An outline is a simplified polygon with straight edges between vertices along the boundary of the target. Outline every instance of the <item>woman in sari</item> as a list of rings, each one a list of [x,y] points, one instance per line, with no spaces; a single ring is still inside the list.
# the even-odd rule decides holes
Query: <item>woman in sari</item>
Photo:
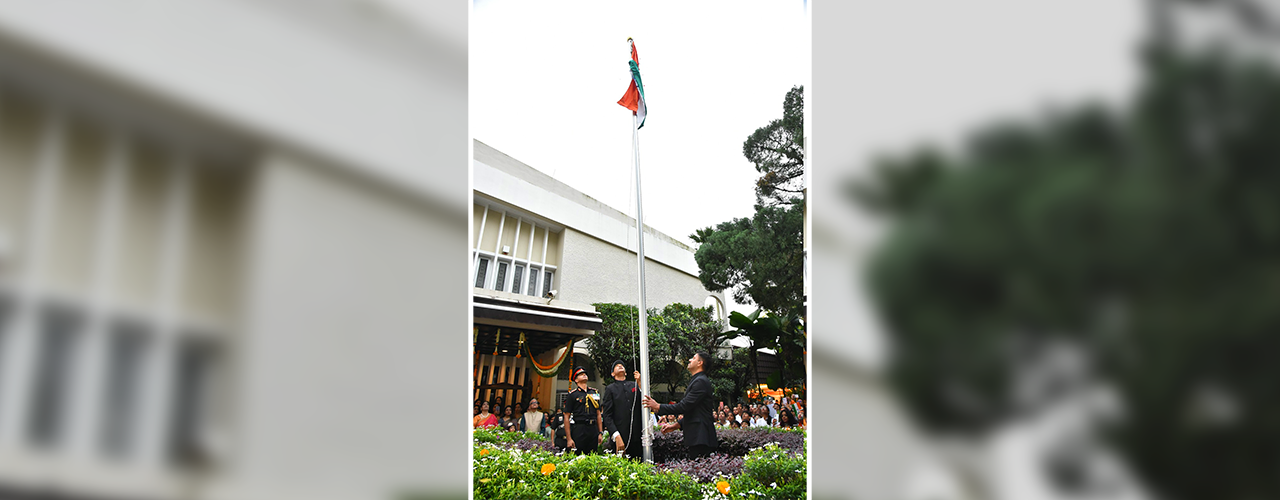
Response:
[[[481,406],[481,410],[479,414],[473,417],[473,428],[488,427],[499,425],[497,417],[489,412],[490,406],[488,402],[483,402]]]

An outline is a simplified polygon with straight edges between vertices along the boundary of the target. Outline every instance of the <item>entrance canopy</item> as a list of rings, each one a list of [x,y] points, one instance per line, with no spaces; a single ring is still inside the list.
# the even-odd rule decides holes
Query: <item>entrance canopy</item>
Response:
[[[474,295],[473,324],[477,331],[475,351],[482,354],[495,354],[499,356],[515,356],[520,348],[520,336],[524,332],[525,342],[533,357],[564,346],[571,340],[580,340],[588,338],[603,325],[594,308],[587,309],[564,307],[478,295]]]
[[[506,300],[499,298],[476,295],[474,299],[474,318],[478,324],[487,319],[526,324],[529,328],[552,327],[559,329],[566,329],[596,331],[602,327],[602,321],[596,312],[530,303],[523,301]]]
[[[496,356],[516,356],[520,346],[519,342],[521,333],[525,333],[525,341],[532,356],[538,356],[548,351],[564,347],[571,340],[581,340],[589,337],[589,335],[546,331],[507,326],[498,326],[481,324],[477,322],[474,326],[478,331],[475,344],[475,352],[482,354],[494,354],[496,345]]]

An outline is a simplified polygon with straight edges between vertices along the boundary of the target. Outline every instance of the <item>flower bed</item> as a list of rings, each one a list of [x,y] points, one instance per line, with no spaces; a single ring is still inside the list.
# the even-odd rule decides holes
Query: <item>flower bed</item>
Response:
[[[681,472],[693,478],[700,483],[713,483],[719,478],[736,476],[741,474],[744,462],[743,457],[736,457],[715,453],[705,458],[672,460],[654,466],[658,470],[672,470]]]
[[[769,444],[747,452],[743,458],[719,454],[697,460],[679,459],[657,465],[638,462],[611,455],[578,456],[546,449],[549,442],[530,435],[477,430],[473,444],[474,498],[513,499],[619,499],[642,498],[693,499],[789,499],[806,497],[807,464],[802,444],[794,451],[776,444]]]
[[[745,456],[752,450],[770,443],[776,443],[782,448],[793,452],[805,450],[806,431],[799,429],[754,428],[756,429],[720,429],[716,431],[719,444],[717,452],[730,456],[739,457]],[[665,434],[654,434],[653,455],[655,463],[662,463],[687,458],[687,452],[681,431],[675,431]]]

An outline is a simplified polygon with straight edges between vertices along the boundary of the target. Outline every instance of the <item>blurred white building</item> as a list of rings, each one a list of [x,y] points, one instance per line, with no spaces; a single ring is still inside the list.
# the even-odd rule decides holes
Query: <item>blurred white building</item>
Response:
[[[609,376],[592,368],[585,348],[593,332],[602,325],[593,303],[638,304],[636,220],[481,142],[474,141],[473,181],[474,197],[471,242],[475,354],[473,398],[488,400],[499,394],[507,404],[539,397],[545,410],[553,409],[558,401],[557,394],[568,390],[567,366],[562,367],[559,385],[534,373],[527,357],[518,357],[522,332],[530,350],[540,364],[549,365],[559,358],[568,342],[574,340],[575,363],[589,368],[592,386],[602,387],[600,378]],[[716,319],[725,320],[724,292],[708,292],[701,286],[693,248],[647,226],[645,238],[647,308],[661,308],[674,302],[713,307]]]
[[[176,3],[105,0],[100,2],[7,2],[0,6],[0,496],[28,498],[392,499],[456,479],[458,471],[435,468],[440,449],[466,450],[461,408],[457,436],[426,425],[442,411],[439,367],[432,358],[453,345],[461,355],[467,296],[451,291],[463,273],[433,256],[458,255],[466,244],[466,130],[437,117],[465,117],[465,59],[369,1],[192,1]],[[454,151],[456,158],[440,169],[438,151]]]

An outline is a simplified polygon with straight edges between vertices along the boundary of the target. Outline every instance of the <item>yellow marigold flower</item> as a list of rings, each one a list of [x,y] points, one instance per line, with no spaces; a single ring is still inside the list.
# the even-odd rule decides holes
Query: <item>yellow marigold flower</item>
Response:
[[[482,456],[487,455],[490,453],[488,449],[482,449],[479,454]]]
[[[725,481],[719,481],[716,483],[716,487],[719,492],[726,495],[729,493],[730,487],[729,483]]]
[[[541,468],[541,473],[544,475],[548,475],[555,471],[556,467],[555,464],[547,463],[549,464],[544,464]]]

